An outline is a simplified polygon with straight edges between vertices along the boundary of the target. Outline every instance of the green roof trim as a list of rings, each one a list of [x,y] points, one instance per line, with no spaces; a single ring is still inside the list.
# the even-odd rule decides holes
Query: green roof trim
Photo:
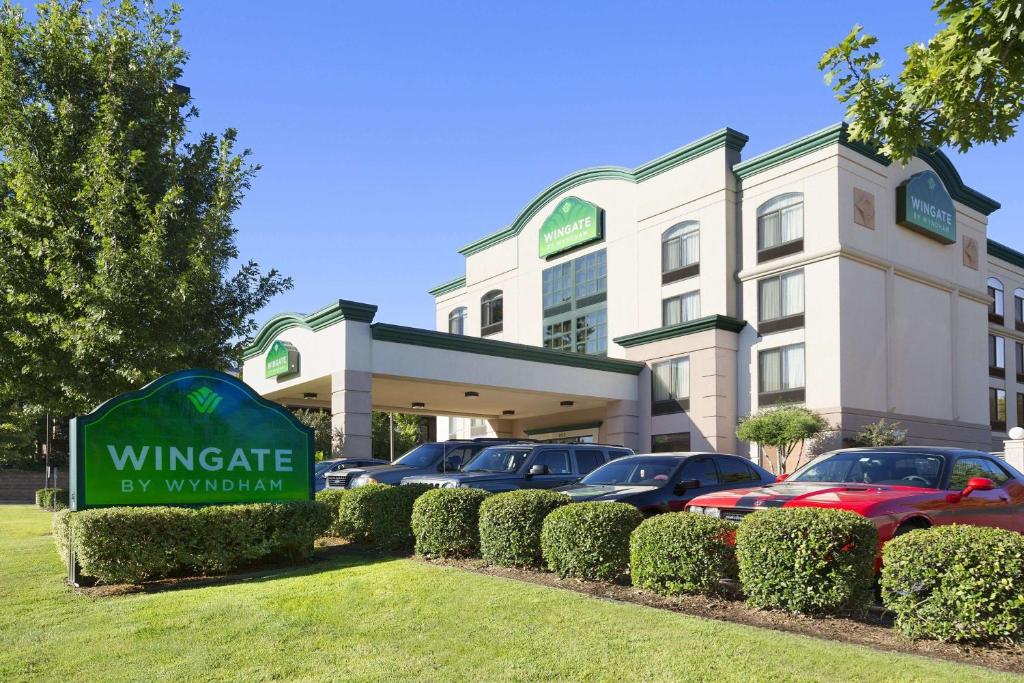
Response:
[[[699,139],[631,170],[623,167],[608,166],[583,169],[557,180],[540,193],[523,209],[509,226],[460,248],[459,253],[465,256],[470,256],[514,237],[521,233],[525,226],[542,208],[559,195],[583,184],[604,179],[616,179],[639,183],[691,160],[721,148],[740,151],[749,139],[746,135],[727,127]]]
[[[866,145],[849,139],[847,123],[838,123],[815,132],[777,148],[743,161],[733,166],[733,171],[739,179],[743,179],[834,144],[840,144],[886,166],[891,163],[889,159],[879,154]]]
[[[636,375],[645,367],[645,363],[559,351],[528,345],[388,324],[376,323],[371,326],[371,336],[376,341],[389,342],[527,361]]]
[[[734,165],[732,170],[740,180],[834,144],[839,144],[885,166],[891,165],[891,161],[869,145],[849,139],[847,123],[838,123],[782,146]],[[998,202],[965,185],[949,158],[940,149],[930,151],[919,150],[916,156],[934,169],[953,199],[987,216],[1001,207]]]
[[[436,297],[458,290],[466,286],[466,280],[465,276],[461,276],[436,286],[428,291],[432,296]]]
[[[1024,268],[1024,253],[1011,248],[993,240],[989,239],[987,242],[987,251],[988,255],[1020,268]]]
[[[604,423],[601,421],[590,422],[556,426],[550,427],[542,427],[527,429],[523,432],[529,436],[540,434],[556,433],[598,428]]]
[[[378,306],[340,299],[308,315],[293,313],[283,313],[275,316],[265,323],[251,343],[242,349],[242,359],[247,360],[265,352],[277,336],[287,330],[296,327],[314,331],[318,331],[343,320],[371,323],[376,313]]]
[[[693,334],[704,331],[717,329],[737,333],[747,325],[746,321],[722,315],[712,315],[675,325],[657,328],[616,338],[612,340],[621,346],[628,348],[654,342]]]

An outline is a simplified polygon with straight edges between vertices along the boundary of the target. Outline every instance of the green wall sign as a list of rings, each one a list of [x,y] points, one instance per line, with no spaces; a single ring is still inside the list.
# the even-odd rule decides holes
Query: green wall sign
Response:
[[[544,258],[603,238],[603,211],[596,205],[575,197],[567,197],[560,202],[552,213],[543,223],[539,232],[539,256]]]
[[[312,498],[314,457],[312,430],[299,423],[287,408],[259,397],[250,387],[234,377],[217,371],[196,369],[168,374],[138,390],[109,400],[88,414],[71,420],[70,506],[73,510],[95,507],[130,505],[191,505],[308,500]]]
[[[956,243],[956,212],[952,199],[943,186],[938,176],[933,171],[924,171],[914,175],[897,188],[897,223],[938,241],[948,244]]]
[[[268,351],[265,362],[265,377],[269,379],[275,377],[295,374],[299,373],[299,351],[287,341],[275,340]]]

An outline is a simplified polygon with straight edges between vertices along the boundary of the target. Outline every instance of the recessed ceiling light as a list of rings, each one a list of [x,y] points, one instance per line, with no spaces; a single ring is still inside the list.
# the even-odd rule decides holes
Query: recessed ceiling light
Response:
[[[314,392],[306,392],[302,395],[304,399],[316,399],[318,396],[318,394]]]
[[[421,402],[412,402],[411,405],[412,408],[425,408],[425,403]]]
[[[503,410],[501,415],[509,416],[514,415],[516,411],[512,410]]]
[[[561,407],[571,407],[574,405],[574,401],[570,400],[565,400],[560,402]]]
[[[479,393],[475,391],[466,391],[464,395],[465,395],[466,398],[475,398],[479,397]]]

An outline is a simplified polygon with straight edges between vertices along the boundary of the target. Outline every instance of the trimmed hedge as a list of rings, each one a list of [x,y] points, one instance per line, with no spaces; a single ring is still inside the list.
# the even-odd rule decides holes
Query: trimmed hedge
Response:
[[[342,491],[331,497],[322,497],[323,501],[333,501],[337,503],[337,516],[331,527],[332,534],[352,542],[366,544],[383,551],[402,552],[412,550],[415,540],[411,526],[413,504],[418,497],[433,488],[424,484],[394,486],[383,484],[371,484],[357,488]]]
[[[880,582],[884,605],[896,614],[895,627],[907,636],[961,642],[1024,641],[1024,536],[1015,532],[994,528],[953,525],[912,531],[893,539],[883,547],[883,563]]]
[[[542,489],[524,489],[494,495],[484,500],[480,507],[479,518],[480,549],[482,558],[490,564],[513,567],[537,567],[542,563],[541,532],[545,517],[554,510],[571,502],[570,498],[564,494]]]
[[[53,521],[55,542],[63,560],[67,559],[67,535],[70,530],[81,573],[105,583],[130,583],[191,573],[222,573],[270,559],[299,559],[312,553],[314,541],[327,529],[331,512],[319,502],[305,501],[292,503],[213,506],[197,509],[178,507],[117,507],[58,513]]]
[[[542,554],[549,568],[564,578],[616,581],[628,573],[630,565],[630,535],[645,518],[635,506],[616,502],[585,502],[562,507],[551,512],[544,520],[541,537]]]
[[[50,510],[57,510],[67,508],[69,504],[69,491],[59,488],[44,488],[35,491],[35,499],[36,505],[42,508]]]
[[[327,535],[338,537],[342,537],[342,531],[339,525],[339,509],[344,499],[348,496],[354,493],[355,489],[325,489],[315,493],[315,499],[325,505],[330,510],[330,524],[328,530]]]
[[[735,579],[738,571],[735,554],[734,539],[737,525],[729,521],[683,512],[657,515],[647,519],[633,531],[630,541],[630,567],[633,586],[648,589],[663,595],[677,595],[691,593],[713,594],[719,591],[721,579]]]
[[[413,506],[411,524],[415,540],[415,551],[421,555],[437,557],[468,557],[478,555],[480,547],[479,526],[479,509],[484,500],[493,494],[487,491],[471,488],[443,488],[428,491],[417,498]]]
[[[878,543],[877,531],[870,520],[849,511],[814,508],[779,508],[759,511],[744,518],[736,533],[736,548],[740,582],[751,606],[807,613],[834,613],[861,610],[869,605],[873,597],[874,569]]]

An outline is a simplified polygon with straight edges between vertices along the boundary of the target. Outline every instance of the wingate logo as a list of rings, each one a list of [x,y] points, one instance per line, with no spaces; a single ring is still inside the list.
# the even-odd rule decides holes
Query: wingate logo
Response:
[[[187,396],[189,400],[198,413],[206,415],[213,413],[223,398],[205,385],[189,393]]]

